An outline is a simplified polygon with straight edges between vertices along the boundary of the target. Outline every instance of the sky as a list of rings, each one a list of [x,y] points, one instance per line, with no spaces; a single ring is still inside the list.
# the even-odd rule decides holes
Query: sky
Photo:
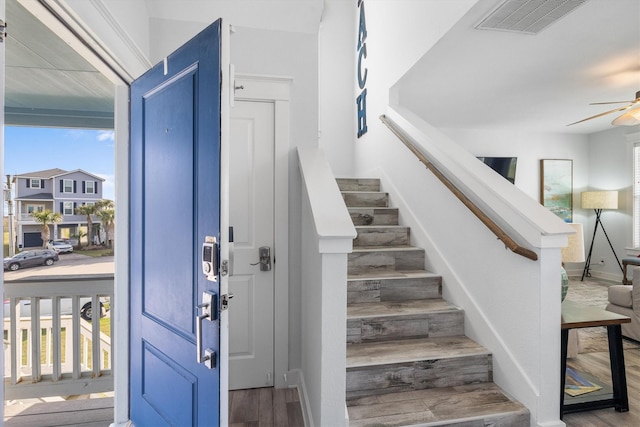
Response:
[[[13,176],[35,171],[58,168],[69,171],[80,169],[105,179],[103,183],[103,198],[114,200],[115,196],[114,177],[114,134],[112,130],[69,129],[55,128],[37,128],[5,126],[4,131],[5,144],[4,151],[4,174]],[[2,183],[6,183],[6,177],[2,176]]]

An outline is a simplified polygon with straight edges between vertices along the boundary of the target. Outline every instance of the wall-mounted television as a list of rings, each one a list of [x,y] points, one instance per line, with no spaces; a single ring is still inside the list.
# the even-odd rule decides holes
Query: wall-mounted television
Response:
[[[515,184],[516,169],[517,161],[517,157],[478,157],[478,159],[485,163],[495,171],[513,184]]]

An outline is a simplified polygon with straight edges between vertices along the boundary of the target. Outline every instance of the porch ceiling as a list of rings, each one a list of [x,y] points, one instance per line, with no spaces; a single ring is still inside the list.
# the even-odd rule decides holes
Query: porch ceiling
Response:
[[[15,0],[7,0],[5,13],[7,25],[5,80],[5,125],[68,127],[108,129],[113,128],[114,101],[113,96],[114,91],[113,84]]]

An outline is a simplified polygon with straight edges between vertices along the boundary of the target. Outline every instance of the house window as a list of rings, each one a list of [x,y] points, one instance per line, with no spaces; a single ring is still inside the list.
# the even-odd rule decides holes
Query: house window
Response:
[[[63,181],[62,192],[65,193],[74,193],[74,181],[69,179],[64,179]]]
[[[27,213],[32,214],[30,213],[37,212],[43,212],[44,210],[44,205],[27,205]]]
[[[633,166],[633,173],[634,177],[633,188],[633,248],[640,248],[640,143],[635,143],[633,150],[633,157],[634,161]]]
[[[85,193],[88,194],[96,194],[96,185],[95,181],[86,181],[84,182],[85,188]]]
[[[63,215],[73,215],[74,213],[74,203],[72,202],[63,202]]]
[[[41,180],[39,179],[30,179],[30,188],[37,189],[43,188],[41,186]]]

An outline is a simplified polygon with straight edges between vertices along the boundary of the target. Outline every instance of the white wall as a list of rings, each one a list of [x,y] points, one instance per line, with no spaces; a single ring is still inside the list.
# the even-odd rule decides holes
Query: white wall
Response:
[[[632,194],[633,176],[632,153],[633,137],[630,142],[626,136],[640,131],[640,126],[633,127],[619,127],[590,135],[588,147],[589,181],[588,190],[619,190],[619,210],[604,210],[600,218],[603,224],[620,261],[627,256],[625,249],[632,247]],[[594,243],[591,267],[591,275],[618,281],[621,280],[621,271],[602,229],[598,229]],[[588,225],[584,228],[587,235],[585,243],[588,247],[591,241],[595,224],[595,214],[592,209],[584,212],[588,217]],[[605,266],[597,264],[601,258],[605,258]],[[635,140],[640,142],[640,137]]]
[[[353,25],[356,9],[353,2],[330,0],[325,2],[325,7],[320,27],[319,42],[319,67],[322,71],[319,75],[319,111],[320,137],[319,144],[324,150],[336,177],[350,177],[353,173],[354,151],[354,142],[356,131],[356,118],[354,97],[352,97],[355,72],[353,60],[356,44],[353,33]]]
[[[390,147],[386,146],[389,134],[379,120],[379,116],[385,113],[389,100],[389,90],[416,61],[421,57],[475,4],[478,0],[424,0],[420,1],[406,0],[364,0],[367,31],[367,57],[365,63],[368,70],[367,87],[367,121],[369,132],[355,142],[355,154],[354,171],[363,177],[379,164],[392,159],[394,150],[402,148],[398,145]],[[354,18],[354,31],[351,41],[355,61],[358,21],[358,14]],[[354,91],[352,99],[354,109],[356,96],[359,92],[354,71]],[[320,74],[332,71],[322,68]],[[356,9],[356,2],[351,3]]]
[[[604,211],[601,217],[619,260],[627,256],[625,249],[632,247],[632,161],[631,144],[626,136],[638,132],[638,127],[613,127],[609,130],[589,135],[522,132],[508,130],[440,129],[475,156],[517,156],[518,160],[515,185],[535,200],[539,200],[540,182],[540,159],[573,159],[573,221],[584,223],[585,251],[589,250],[595,223],[594,211],[582,209],[580,205],[580,193],[584,191],[601,190],[619,190],[619,209],[615,211]],[[597,233],[592,255],[591,274],[596,277],[617,281],[621,280],[621,271],[601,229]],[[582,275],[584,263],[569,265],[567,269],[571,276]],[[603,256],[606,260],[604,266],[597,263]]]
[[[580,193],[589,189],[589,139],[586,135],[570,134],[536,133],[505,130],[449,129],[440,129],[447,135],[475,156],[513,156],[518,158],[517,162],[515,186],[536,201],[540,202],[540,159],[568,159],[573,160],[573,222],[584,224],[585,236],[585,245],[591,235],[589,221],[590,213],[580,208]],[[572,276],[581,275],[585,263],[571,263],[566,266],[568,273]]]

